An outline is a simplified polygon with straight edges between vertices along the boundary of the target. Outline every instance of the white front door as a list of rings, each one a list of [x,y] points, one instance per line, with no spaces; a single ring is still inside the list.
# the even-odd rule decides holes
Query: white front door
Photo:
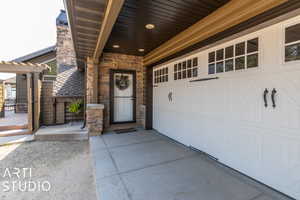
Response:
[[[135,120],[134,117],[134,107],[135,103],[134,86],[134,74],[130,72],[117,72],[113,73],[113,123],[127,122],[131,122]]]

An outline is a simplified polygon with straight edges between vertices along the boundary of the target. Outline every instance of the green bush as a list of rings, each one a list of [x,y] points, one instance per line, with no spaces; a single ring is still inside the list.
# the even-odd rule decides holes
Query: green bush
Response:
[[[72,113],[79,114],[82,110],[83,106],[83,102],[82,100],[78,100],[73,102],[68,106],[68,111]]]

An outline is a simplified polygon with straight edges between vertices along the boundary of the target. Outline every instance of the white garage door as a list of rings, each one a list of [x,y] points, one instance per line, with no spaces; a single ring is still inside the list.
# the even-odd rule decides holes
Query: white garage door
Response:
[[[168,65],[169,80],[164,82],[155,80],[161,76],[159,72],[154,72],[155,82],[153,102],[153,125],[156,130],[188,146],[192,146],[209,154],[219,159],[219,161],[252,177],[284,193],[300,199],[300,62],[283,63],[281,55],[284,55],[284,43],[275,41],[282,41],[282,24],[265,29],[260,32],[223,45],[196,55],[199,59],[199,73],[196,79],[219,77],[219,79],[213,80],[190,82],[191,78],[187,78],[179,80],[174,80],[174,64],[178,68],[178,64],[181,63],[181,70],[188,70],[187,63],[189,59],[184,60]],[[228,72],[221,72],[220,67],[222,61],[225,66],[225,48],[239,43],[245,41],[245,52],[242,56],[247,60],[247,41],[255,37],[259,37],[258,67],[248,68],[245,60],[245,69],[230,71],[230,63],[227,67]],[[220,72],[208,75],[208,54],[212,52],[216,54],[219,49],[224,49],[222,59],[211,61],[215,66],[211,73],[215,70]],[[267,87],[268,93],[265,97],[269,106],[265,107],[264,92]],[[232,56],[236,69],[239,64],[236,60],[239,56]],[[274,96],[274,108],[272,100],[272,92],[274,88],[277,92]],[[251,67],[251,62],[249,58],[248,63]],[[219,70],[216,66],[219,61]],[[185,62],[186,67],[182,68]]]

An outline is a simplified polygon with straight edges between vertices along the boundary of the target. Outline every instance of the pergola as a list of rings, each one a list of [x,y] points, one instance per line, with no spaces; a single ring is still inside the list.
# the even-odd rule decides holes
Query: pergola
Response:
[[[40,93],[41,85],[40,74],[50,69],[49,65],[43,64],[38,64],[19,62],[12,62],[0,61],[0,72],[11,73],[22,74],[26,74],[27,82],[28,104],[28,129],[31,131],[37,130],[39,128],[40,114]]]

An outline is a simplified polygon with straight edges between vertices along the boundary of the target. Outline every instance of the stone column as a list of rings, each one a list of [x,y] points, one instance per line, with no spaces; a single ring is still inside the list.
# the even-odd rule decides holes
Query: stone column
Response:
[[[87,102],[88,104],[95,103],[93,104],[98,103],[98,62],[89,57],[87,59],[87,80],[86,87],[88,88],[86,89],[87,95]]]
[[[86,113],[86,117],[87,117],[86,121],[88,130],[89,136],[97,136],[102,134],[103,130],[103,115],[104,105],[102,104],[87,104]]]

